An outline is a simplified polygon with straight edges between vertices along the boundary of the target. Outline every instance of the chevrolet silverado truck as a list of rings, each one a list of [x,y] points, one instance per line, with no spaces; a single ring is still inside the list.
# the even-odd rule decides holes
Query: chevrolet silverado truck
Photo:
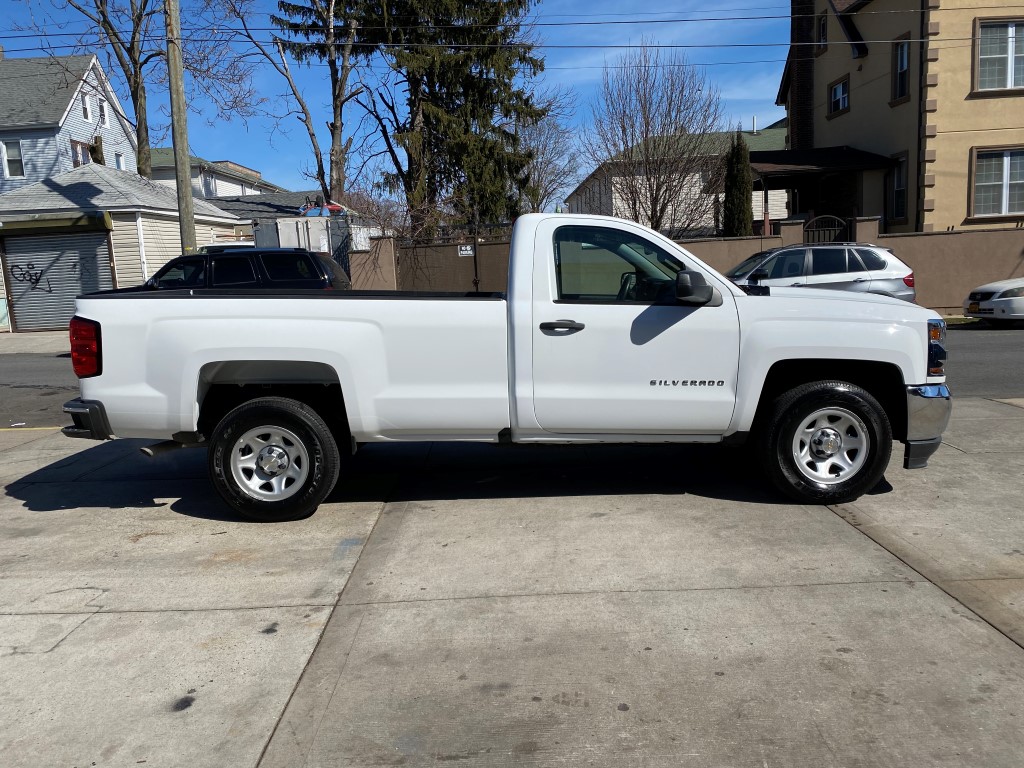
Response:
[[[207,447],[210,478],[223,501],[243,516],[264,521],[292,520],[312,513],[336,485],[345,458],[364,442],[461,441],[540,443],[746,443],[775,486],[798,502],[824,504],[847,502],[872,489],[884,475],[895,439],[904,444],[904,467],[921,469],[940,444],[952,405],[944,374],[946,325],[936,313],[904,301],[850,292],[734,285],[673,241],[635,223],[607,217],[532,213],[518,219],[512,235],[507,294],[232,290],[109,291],[79,296],[70,329],[73,364],[82,393],[63,408],[74,420],[63,433],[84,439],[147,438],[163,441],[149,450],[195,445]]]

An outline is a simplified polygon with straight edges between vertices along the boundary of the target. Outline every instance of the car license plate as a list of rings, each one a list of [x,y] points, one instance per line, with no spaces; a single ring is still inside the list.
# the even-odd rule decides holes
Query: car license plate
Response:
[[[970,302],[968,309],[969,312],[974,313],[979,312],[979,302]]]

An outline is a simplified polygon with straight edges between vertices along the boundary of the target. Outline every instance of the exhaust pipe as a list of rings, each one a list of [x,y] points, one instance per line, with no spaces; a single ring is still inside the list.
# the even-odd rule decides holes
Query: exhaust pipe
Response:
[[[168,440],[145,446],[139,448],[140,452],[147,456],[152,457],[169,452],[174,450],[188,447],[187,445],[173,440]]]

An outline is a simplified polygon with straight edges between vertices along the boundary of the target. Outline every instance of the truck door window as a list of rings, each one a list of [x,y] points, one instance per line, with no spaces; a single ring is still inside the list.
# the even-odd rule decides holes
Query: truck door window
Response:
[[[238,257],[224,256],[211,258],[212,266],[212,287],[254,287],[258,285],[251,261],[247,256]]]
[[[554,256],[559,300],[572,302],[605,303],[629,302],[652,303],[671,297],[676,273],[685,267],[677,257],[652,243],[625,231],[596,227],[570,226],[557,228],[554,235]]]

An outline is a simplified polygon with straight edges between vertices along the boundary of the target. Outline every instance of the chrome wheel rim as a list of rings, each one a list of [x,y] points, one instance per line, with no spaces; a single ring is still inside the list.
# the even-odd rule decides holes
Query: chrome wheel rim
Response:
[[[813,482],[828,485],[834,485],[853,478],[866,465],[870,446],[870,440],[865,422],[851,411],[835,407],[816,410],[802,420],[793,437],[792,444],[792,456],[797,469],[807,479]]]
[[[233,444],[230,464],[232,475],[238,487],[250,497],[263,501],[282,501],[298,493],[303,486],[309,472],[309,455],[302,441],[291,431],[281,427],[268,425],[250,429],[239,437]]]

